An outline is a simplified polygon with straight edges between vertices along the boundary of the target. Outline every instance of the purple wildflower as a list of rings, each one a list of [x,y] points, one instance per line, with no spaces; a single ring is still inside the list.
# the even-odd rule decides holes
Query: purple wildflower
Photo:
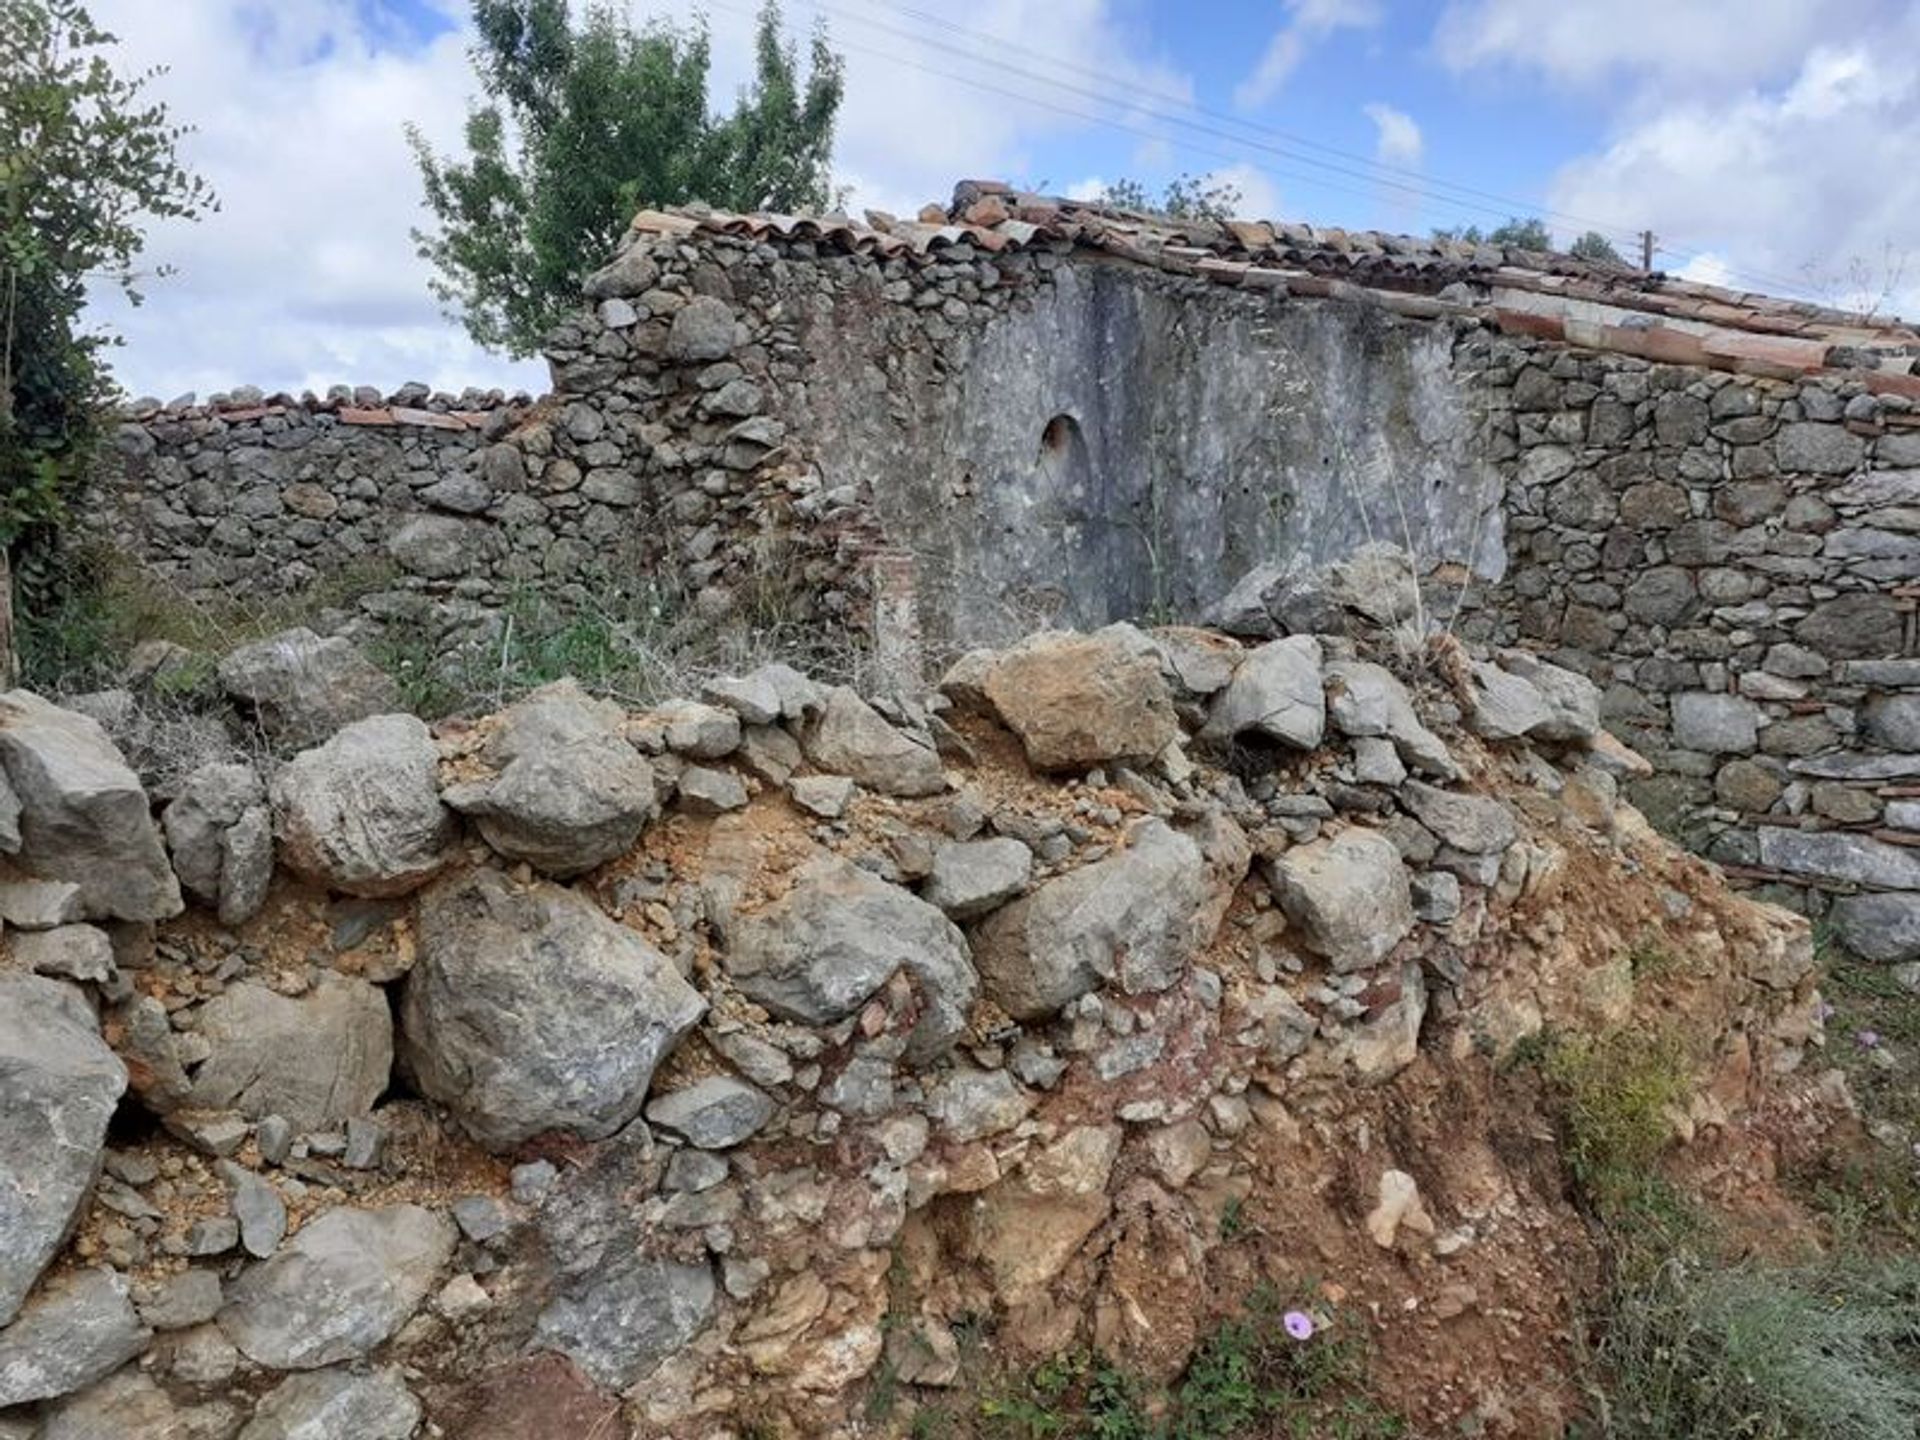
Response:
[[[1817,1018],[1823,1022],[1832,1018],[1836,1012],[1834,1006],[1823,999],[1816,1008]]]
[[[1309,1340],[1315,1332],[1315,1325],[1311,1317],[1303,1311],[1289,1310],[1283,1316],[1283,1325],[1289,1336],[1298,1341]]]
[[[1863,1029],[1855,1033],[1856,1043],[1863,1049],[1876,1049],[1880,1044],[1881,1038],[1877,1032],[1871,1029]]]

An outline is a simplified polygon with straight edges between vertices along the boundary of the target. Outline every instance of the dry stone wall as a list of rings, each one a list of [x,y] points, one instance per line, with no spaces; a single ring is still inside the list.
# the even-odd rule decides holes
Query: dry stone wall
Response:
[[[1113,626],[967,654],[931,694],[868,698],[776,663],[640,713],[556,683],[493,716],[432,729],[371,695],[283,765],[211,764],[160,806],[99,722],[21,691],[0,696],[0,1073],[25,1101],[0,1111],[0,1435],[366,1440],[721,1440],[927,1433],[1051,1355],[1095,1350],[1147,1383],[1171,1379],[1243,1297],[1273,1288],[1325,1344],[1368,1343],[1378,1398],[1416,1433],[1555,1434],[1574,1407],[1570,1347],[1594,1252],[1537,1087],[1500,1069],[1524,1039],[1684,1022],[1689,1043],[1673,1147],[1776,1214],[1781,1129],[1827,1134],[1845,1115],[1845,1090],[1815,1078],[1823,1022],[1807,921],[1746,899],[1649,829],[1617,787],[1640,763],[1599,729],[1596,687],[1528,656],[1435,641],[1432,665],[1411,665],[1384,627],[1247,645],[1197,628]],[[304,638],[247,666],[307,674]],[[1673,974],[1637,973],[1650,946],[1684,960]]]
[[[1476,623],[1550,652],[1602,684],[1608,724],[1648,756],[1659,773],[1634,787],[1647,811],[1746,878],[1780,884],[1796,905],[1822,913],[1829,895],[1893,890],[1905,898],[1839,899],[1831,917],[1851,945],[1884,959],[1920,959],[1920,632],[1920,416],[1906,397],[1875,395],[1844,381],[1773,382],[1485,338],[1461,347],[1481,384],[1504,399],[1489,406],[1487,449],[1511,469],[1507,500],[1510,571]]]
[[[517,590],[579,596],[605,583],[670,579],[717,613],[772,584],[797,618],[880,631],[896,669],[1046,622],[1093,625],[1128,616],[1215,617],[1253,631],[1291,627],[1282,575],[1383,540],[1405,546],[1434,577],[1432,616],[1550,651],[1605,686],[1609,718],[1654,758],[1659,773],[1635,792],[1661,822],[1811,909],[1857,889],[1898,892],[1908,937],[1920,882],[1913,792],[1920,787],[1920,650],[1914,614],[1920,559],[1920,413],[1837,372],[1798,382],[1763,380],[1499,334],[1472,305],[1341,289],[1330,298],[1212,284],[1060,244],[993,251],[969,241],[915,255],[848,254],[797,236],[668,229],[635,235],[551,344],[555,392],[535,406],[338,395],[323,405],[232,404],[136,414],[123,433],[124,477],[101,522],[124,547],[193,589],[296,586],[358,562],[371,578],[354,624],[427,626],[443,647],[488,641]],[[1840,905],[1883,930],[1889,901]]]

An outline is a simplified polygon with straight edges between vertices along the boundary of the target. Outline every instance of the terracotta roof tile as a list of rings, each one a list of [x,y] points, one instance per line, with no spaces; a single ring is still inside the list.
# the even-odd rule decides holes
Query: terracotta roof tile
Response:
[[[642,211],[631,224],[635,232],[680,237],[704,230],[756,239],[810,242],[834,251],[932,259],[963,245],[988,253],[1035,248],[1081,247],[1165,271],[1307,295],[1354,294],[1417,316],[1470,309],[1435,297],[1461,283],[1483,308],[1477,312],[1507,331],[1625,351],[1652,359],[1708,363],[1760,373],[1798,374],[1824,366],[1833,345],[1894,356],[1920,352],[1920,333],[1899,321],[1874,322],[1802,301],[1751,294],[1556,253],[1268,220],[1183,220],[1084,201],[1019,192],[999,181],[962,181],[949,206],[928,205],[911,221],[871,210],[860,222],[841,215],[734,214],[698,208]],[[1542,308],[1568,307],[1565,314],[1540,314],[1499,303],[1499,290],[1535,293]],[[1599,311],[1575,310],[1572,302],[1591,302]]]

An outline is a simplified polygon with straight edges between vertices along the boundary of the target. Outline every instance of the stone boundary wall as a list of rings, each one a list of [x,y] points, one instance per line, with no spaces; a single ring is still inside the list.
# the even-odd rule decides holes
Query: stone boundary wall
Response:
[[[380,590],[361,599],[362,624],[404,618],[447,644],[486,639],[516,589],[579,594],[597,585],[665,574],[717,614],[769,579],[786,590],[794,618],[866,628],[879,615],[895,668],[914,671],[920,628],[936,651],[1004,629],[1153,612],[1191,617],[1261,559],[1328,558],[1371,534],[1400,540],[1468,591],[1471,633],[1547,650],[1605,686],[1609,716],[1657,765],[1637,795],[1661,823],[1809,910],[1856,889],[1920,893],[1920,636],[1920,410],[1870,371],[1777,380],[1531,338],[1487,307],[1326,283],[1230,287],[1056,244],[996,251],[965,240],[920,254],[843,253],[804,236],[646,233],[590,282],[591,305],[552,337],[554,393],[535,406],[267,405],[134,416],[123,434],[126,474],[106,524],[116,541],[191,587],[296,586],[357,558],[387,565]],[[1885,905],[1850,901],[1833,918],[1882,924]],[[1135,449],[1159,446],[1150,475],[1122,475]],[[1172,398],[1144,432],[1126,425],[1163,395]],[[1128,401],[1103,399],[1118,375],[1139,389]],[[1167,348],[1166,330],[1194,332],[1188,349]]]
[[[1490,391],[1487,448],[1511,473],[1506,505],[1511,569],[1475,625],[1548,651],[1602,684],[1607,724],[1651,759],[1658,774],[1634,788],[1649,814],[1745,879],[1775,884],[1797,907],[1823,913],[1829,896],[1861,891],[1909,892],[1907,901],[1842,899],[1831,915],[1842,936],[1864,953],[1911,960],[1920,941],[1920,667],[1920,411],[1908,397],[1872,393],[1856,380],[1767,381],[1489,337],[1462,345],[1461,359]]]

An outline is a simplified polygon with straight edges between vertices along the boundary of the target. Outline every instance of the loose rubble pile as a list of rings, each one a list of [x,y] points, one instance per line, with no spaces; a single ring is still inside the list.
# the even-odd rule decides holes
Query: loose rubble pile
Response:
[[[1388,1396],[1422,1424],[1537,1435],[1565,1396],[1560,1350],[1586,1244],[1547,1131],[1505,1112],[1496,1066],[1529,1034],[1619,1026],[1644,1005],[1628,954],[1651,937],[1691,962],[1674,1007],[1697,1043],[1698,1095],[1673,1128],[1701,1145],[1793,1094],[1820,1030],[1806,922],[1730,895],[1706,867],[1659,841],[1617,793],[1642,762],[1601,730],[1595,687],[1530,655],[1412,642],[1347,612],[1349,633],[1291,634],[1253,647],[1194,628],[1052,633],[959,660],[932,696],[875,701],[774,665],[640,715],[556,683],[486,720],[440,728],[390,712],[351,717],[269,775],[226,761],[192,773],[158,811],[98,722],[19,691],[0,698],[0,919],[0,1437],[160,1436],[172,1440],[869,1434],[862,1398],[883,1375],[914,1403],[1079,1343],[1156,1376],[1177,1372],[1206,1324],[1262,1280],[1373,1319]],[[254,703],[298,728],[316,713],[262,672]],[[264,658],[353,668],[295,634]]]

